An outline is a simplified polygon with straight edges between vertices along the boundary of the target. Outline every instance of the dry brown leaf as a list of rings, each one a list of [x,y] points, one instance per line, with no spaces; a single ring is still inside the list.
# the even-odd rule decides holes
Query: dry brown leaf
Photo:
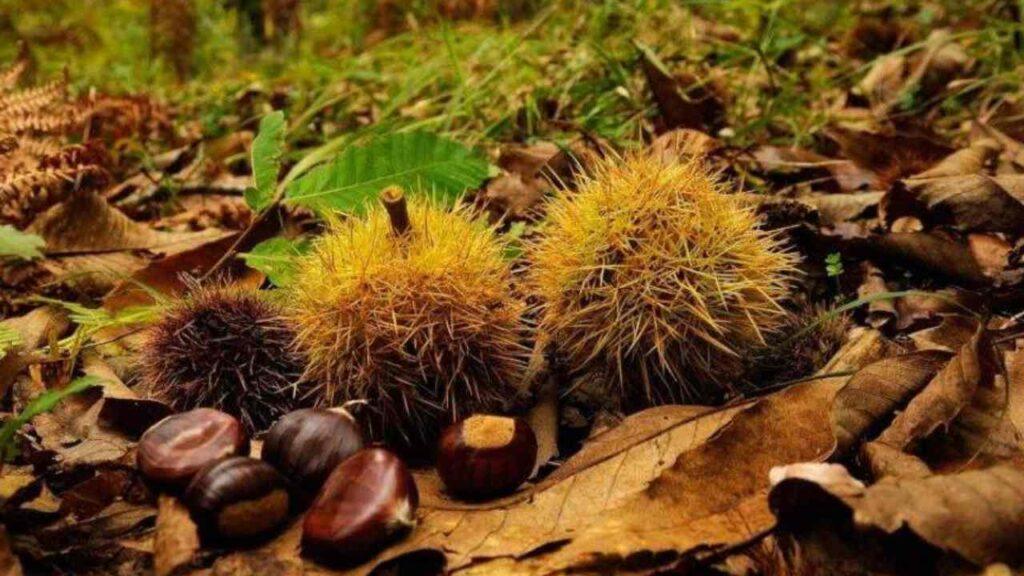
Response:
[[[905,479],[910,478],[922,478],[932,475],[932,470],[924,461],[917,457],[882,443],[871,441],[861,446],[860,456],[867,466],[872,478],[879,479],[886,477],[892,477]]]
[[[38,235],[46,241],[48,257],[39,264],[58,282],[70,284],[90,293],[103,294],[118,280],[124,279],[156,258],[182,253],[225,237],[228,233],[212,230],[195,233],[177,233],[159,232],[145,225],[133,221],[95,194],[84,194],[52,208],[40,216],[28,227],[28,231]]]
[[[23,573],[19,559],[12,552],[10,543],[10,539],[5,528],[0,524],[0,576],[22,576]]]
[[[1019,376],[1020,351],[1013,351],[1006,354],[1008,381],[1000,372],[991,378],[981,378],[975,393],[947,429],[941,430],[926,440],[920,452],[934,470],[959,470],[969,467],[985,467],[1001,463],[1024,463],[1024,416],[1020,407],[1024,393],[1024,381]]]
[[[70,321],[64,311],[54,307],[44,306],[36,309],[20,317],[6,319],[1,322],[4,327],[12,330],[20,335],[20,344],[18,348],[9,352],[0,359],[0,399],[4,398],[15,380],[25,367],[28,360],[28,353],[47,343],[51,339],[57,339],[70,328]]]
[[[722,149],[724,145],[718,139],[698,130],[683,128],[671,130],[657,137],[651,144],[651,152],[666,162],[675,161],[692,157],[706,157]]]
[[[707,78],[703,79],[687,72],[680,72],[672,75],[645,53],[641,60],[642,69],[660,114],[660,133],[680,128],[687,128],[703,131],[714,132],[721,127],[725,119],[725,110],[720,95]]]
[[[949,360],[950,354],[940,351],[925,351],[885,358],[861,368],[836,395],[830,410],[831,426],[837,442],[836,453],[840,455],[845,454],[859,442],[869,437],[892,416],[895,411],[901,407],[931,380],[934,376]]]
[[[933,326],[941,322],[944,317],[951,315],[963,315],[980,310],[983,306],[983,301],[977,293],[954,288],[932,292],[915,292],[897,299],[896,304],[900,319],[896,330],[903,331],[911,331]],[[964,342],[960,342],[954,348],[954,352]]]
[[[977,332],[978,320],[973,317],[955,314],[946,314],[941,317],[939,324],[913,332],[909,335],[917,350],[941,350],[951,353],[955,353]]]
[[[797,198],[814,206],[819,212],[822,224],[829,225],[850,221],[865,217],[877,208],[883,196],[883,192],[861,192],[857,193],[835,194],[818,194],[802,195]]]
[[[161,494],[158,498],[156,523],[154,533],[153,556],[154,572],[156,576],[169,576],[181,568],[190,564],[201,547],[197,529],[184,505],[171,495]]]
[[[991,358],[990,345],[980,326],[978,331],[914,398],[878,438],[879,442],[904,450],[929,436],[941,426],[948,426],[969,403],[980,387],[991,387],[994,376],[995,367]]]
[[[952,150],[946,145],[927,132],[910,130],[889,132],[872,132],[841,127],[835,127],[827,130],[825,134],[837,143],[844,156],[860,167],[874,172],[878,179],[878,188],[885,188],[895,181],[926,170],[950,154]]]
[[[1024,491],[1019,490],[1024,483],[1024,471],[1009,466],[999,466],[954,474],[905,479],[886,478],[867,488],[857,480],[833,468],[823,469],[823,465],[805,465],[786,466],[773,472],[774,484],[770,498],[773,510],[784,523],[819,511],[807,506],[814,501],[816,507],[823,503],[844,507],[852,512],[852,520],[859,528],[877,530],[892,537],[904,528],[937,549],[954,553],[981,568],[997,561],[1019,566],[1024,560]]]
[[[1024,205],[1001,185],[999,179],[982,174],[968,174],[935,178],[902,180],[894,185],[884,200],[885,218],[890,224],[900,217],[911,216],[918,218],[928,227],[949,226],[968,231],[1004,232],[1017,234],[1024,230]]]
[[[910,233],[894,233],[866,238],[861,245],[865,250],[867,257],[880,264],[895,264],[962,283],[969,286],[991,285],[992,281],[985,273],[967,246],[939,233],[925,232],[912,232]]]
[[[781,183],[808,183],[815,189],[820,189],[830,192],[849,192],[878,189],[880,184],[875,174],[858,166],[850,160],[835,159],[827,157],[807,149],[766,145],[753,150],[753,157],[762,172]]]
[[[889,298],[884,298],[869,300],[873,296],[889,292],[884,275],[881,270],[868,261],[864,261],[861,266],[864,278],[857,290],[858,299],[869,299],[866,322],[870,326],[876,329],[882,330],[894,324],[897,318],[895,302]]]

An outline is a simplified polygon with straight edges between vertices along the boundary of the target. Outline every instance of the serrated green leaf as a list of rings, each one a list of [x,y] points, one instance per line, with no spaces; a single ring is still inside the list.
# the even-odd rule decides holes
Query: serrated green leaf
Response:
[[[21,413],[8,419],[0,429],[0,457],[4,461],[10,460],[15,454],[14,436],[18,430],[36,416],[52,411],[61,401],[70,396],[81,393],[87,389],[100,385],[104,380],[96,376],[88,375],[76,379],[60,390],[51,390],[42,394],[30,402]]]
[[[2,225],[0,228],[0,258],[11,257],[27,260],[31,260],[44,257],[40,249],[45,248],[45,241],[39,236],[22,232],[9,225]]]
[[[274,111],[264,116],[260,123],[258,134],[253,141],[251,153],[251,163],[253,175],[254,186],[245,190],[245,200],[254,212],[261,212],[271,204],[273,200],[280,170],[285,143],[285,121],[283,111]]]
[[[310,242],[306,239],[293,240],[280,237],[276,237],[257,244],[250,252],[239,255],[245,260],[247,265],[265,274],[275,286],[281,287],[290,283],[293,279],[298,258],[307,253],[310,247]]]
[[[465,190],[478,187],[489,175],[489,162],[473,149],[452,140],[424,132],[391,134],[373,139],[365,145],[349,147],[331,162],[315,168],[296,180],[288,187],[286,195],[290,202],[306,206],[318,211],[332,210],[361,213],[369,200],[373,199],[385,186],[400,185],[410,194],[429,192],[443,203],[453,203]]]

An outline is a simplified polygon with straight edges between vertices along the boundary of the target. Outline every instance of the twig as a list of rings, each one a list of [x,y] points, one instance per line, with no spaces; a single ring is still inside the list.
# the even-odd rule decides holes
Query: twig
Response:
[[[397,186],[389,186],[380,192],[380,199],[388,213],[394,235],[397,237],[403,237],[407,235],[411,228],[406,199],[403,190]]]

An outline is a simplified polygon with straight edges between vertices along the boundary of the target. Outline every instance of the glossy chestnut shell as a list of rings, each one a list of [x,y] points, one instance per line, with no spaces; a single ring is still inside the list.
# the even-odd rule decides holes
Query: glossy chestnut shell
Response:
[[[271,534],[287,520],[290,509],[290,499],[285,479],[269,464],[253,458],[236,456],[224,459],[207,466],[196,475],[185,492],[183,499],[205,538],[215,537],[227,540],[243,540]]]
[[[150,427],[141,437],[137,449],[137,466],[146,479],[171,487],[181,487],[187,484],[201,468],[224,457],[249,453],[249,440],[239,420],[215,409],[200,408],[167,417]]]
[[[315,408],[294,411],[280,418],[270,429],[264,439],[261,457],[285,476],[305,499],[314,496],[332,471],[344,460],[362,448],[364,444],[362,433],[352,417],[347,412]]]
[[[306,515],[303,523],[302,540],[303,553],[329,563],[345,564],[357,562],[375,554],[390,543],[403,536],[414,526],[419,499],[415,481],[404,463],[395,454],[380,448],[369,448],[358,452],[337,466],[328,478]]]
[[[437,470],[448,491],[463,499],[485,499],[510,493],[524,483],[531,475],[535,464],[538,447],[536,437],[527,423],[519,418],[485,415],[475,415],[449,426],[442,434],[439,442],[437,458]]]

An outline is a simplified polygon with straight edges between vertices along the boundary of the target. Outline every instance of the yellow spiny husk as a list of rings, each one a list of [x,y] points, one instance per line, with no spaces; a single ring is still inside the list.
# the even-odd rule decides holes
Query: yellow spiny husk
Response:
[[[785,315],[779,303],[787,295],[797,259],[775,234],[761,230],[755,213],[730,194],[699,160],[669,163],[647,153],[598,161],[591,174],[581,179],[576,193],[563,193],[548,204],[548,219],[538,240],[529,247],[531,289],[539,301],[539,329],[550,337],[572,371],[603,371],[613,392],[618,392],[627,407],[679,402],[707,402],[721,399],[741,370],[741,357],[748,348],[763,343],[765,332],[775,330]]]
[[[502,253],[503,246],[490,229],[459,211],[447,211],[426,201],[409,200],[410,232],[399,239],[393,236],[386,211],[380,207],[371,208],[365,218],[335,222],[300,265],[296,280],[286,296],[299,347],[310,360],[305,377],[322,385],[327,403],[366,400],[365,419],[374,437],[402,446],[432,444],[443,425],[477,411],[502,411],[517,397],[517,385],[529,354],[524,339],[523,304],[511,294],[511,270]]]

